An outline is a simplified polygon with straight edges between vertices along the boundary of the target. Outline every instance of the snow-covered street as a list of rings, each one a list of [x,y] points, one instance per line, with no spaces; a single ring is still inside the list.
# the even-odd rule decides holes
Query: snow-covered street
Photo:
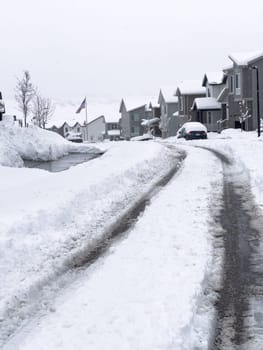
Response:
[[[220,287],[223,264],[223,251],[222,238],[224,231],[218,219],[223,207],[224,172],[218,153],[230,160],[238,186],[249,182],[260,216],[263,203],[263,178],[262,165],[258,163],[262,156],[263,142],[256,138],[256,134],[230,130],[219,135],[211,134],[209,140],[185,142],[172,138],[162,141],[110,143],[105,154],[98,158],[60,173],[50,173],[36,169],[0,167],[2,181],[0,185],[1,197],[0,273],[1,277],[0,296],[0,333],[3,349],[140,349],[208,349],[212,340],[215,315],[214,304]],[[154,188],[154,192],[144,210],[125,234],[113,241],[94,263],[85,265],[85,257],[101,240],[106,239],[111,230],[142,197],[147,197]],[[166,186],[158,188],[158,182],[180,163],[180,168]]]

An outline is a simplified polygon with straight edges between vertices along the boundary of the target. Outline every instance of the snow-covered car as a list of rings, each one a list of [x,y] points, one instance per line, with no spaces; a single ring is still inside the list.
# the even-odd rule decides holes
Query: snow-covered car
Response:
[[[207,139],[207,129],[204,125],[199,122],[188,122],[184,124],[183,125],[180,129],[179,129],[177,134],[177,138],[183,138],[187,140],[198,139]]]
[[[83,141],[82,134],[80,133],[68,132],[65,138],[69,141],[80,143],[84,142]]]

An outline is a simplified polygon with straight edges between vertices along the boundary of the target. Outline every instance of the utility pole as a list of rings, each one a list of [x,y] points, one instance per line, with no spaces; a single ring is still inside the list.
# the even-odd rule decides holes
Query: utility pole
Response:
[[[5,113],[5,107],[4,103],[2,99],[2,94],[0,91],[0,120],[1,122],[3,118],[3,114]]]
[[[260,127],[261,129],[260,120],[260,107],[259,90],[259,73],[258,66],[253,66],[252,68],[256,70],[256,82],[257,98],[257,122],[258,132],[258,136],[259,138],[261,134]]]

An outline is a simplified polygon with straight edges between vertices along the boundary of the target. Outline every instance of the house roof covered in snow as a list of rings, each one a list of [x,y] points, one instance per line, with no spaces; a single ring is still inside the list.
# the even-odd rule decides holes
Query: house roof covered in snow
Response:
[[[223,71],[225,72],[230,70],[233,69],[233,62],[230,63],[230,64],[223,67]]]
[[[233,61],[236,65],[241,66],[246,66],[250,64],[259,59],[263,59],[263,50],[259,51],[251,52],[240,52],[231,54],[228,56],[232,62]]]
[[[225,83],[226,76],[225,75],[223,71],[220,71],[216,72],[209,72],[205,74],[203,79],[202,86],[206,86],[206,82],[207,83],[210,85],[219,85]]]
[[[152,107],[152,103],[151,102],[156,100],[156,97],[148,96],[150,97],[133,97],[133,96],[126,98],[122,99],[119,110],[120,114],[124,105],[126,109],[126,111],[131,111],[135,110],[139,108],[143,108],[143,107],[147,110],[148,110]]]
[[[218,102],[216,98],[212,97],[206,97],[202,98],[196,98],[194,101],[192,108],[192,110],[201,110],[205,111],[214,110],[220,110],[221,108],[221,103]]]
[[[206,91],[206,89],[201,85],[201,81],[197,80],[184,80],[186,81],[182,81],[178,86],[176,91],[176,95],[178,95],[179,92],[182,95],[205,95]]]
[[[165,102],[168,103],[178,103],[178,96],[175,96],[174,93],[175,89],[171,88],[169,89],[165,88],[161,88],[159,93],[158,102],[160,105],[161,101],[161,96],[162,96]]]

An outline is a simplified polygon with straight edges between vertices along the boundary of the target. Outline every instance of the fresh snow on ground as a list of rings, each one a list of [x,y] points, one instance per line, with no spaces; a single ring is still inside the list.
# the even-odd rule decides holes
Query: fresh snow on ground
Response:
[[[70,259],[93,246],[100,238],[106,234],[112,224],[122,216],[142,195],[147,193],[154,183],[163,177],[173,167],[177,153],[157,143],[123,142],[112,144],[108,151],[98,159],[77,166],[61,173],[51,173],[36,169],[32,169],[9,167],[0,167],[1,178],[0,189],[1,224],[0,247],[0,274],[1,278],[0,293],[0,320],[8,323],[0,336],[5,336],[14,325],[9,313],[14,313],[14,309],[29,301],[34,291],[38,288],[43,288],[47,281],[64,272],[68,267]],[[15,323],[20,323],[19,318],[24,318],[25,314],[16,316]],[[31,154],[30,148],[27,154]]]
[[[113,245],[105,255],[89,268],[79,272],[79,277],[62,289],[57,286],[59,293],[48,302],[53,306],[37,315],[14,335],[3,348],[7,350],[60,349],[128,349],[146,350],[151,349],[207,349],[213,320],[213,295],[211,285],[216,286],[220,278],[221,256],[215,256],[214,246],[215,236],[221,229],[213,219],[221,208],[223,181],[221,162],[210,152],[199,147],[209,148],[220,152],[231,158],[238,176],[250,179],[252,190],[259,207],[263,208],[263,167],[262,163],[263,143],[253,131],[249,133],[238,130],[227,130],[219,134],[208,134],[209,140],[187,141],[172,138],[162,141],[106,143],[104,148],[107,152],[101,157],[63,172],[54,174],[34,169],[0,167],[1,178],[0,189],[1,224],[0,247],[0,334],[3,339],[30,316],[30,309],[24,306],[34,294],[44,289],[49,279],[56,279],[66,268],[68,261],[101,238],[110,226],[119,218],[170,169],[180,151],[186,152],[187,156],[180,170],[170,183],[151,199],[150,204],[134,226],[123,239]],[[6,150],[13,147],[13,140],[3,138],[0,131],[0,147]],[[210,296],[204,302],[204,295]]]
[[[111,248],[110,254],[93,268],[91,272],[85,273],[76,285],[66,290],[53,306],[57,312],[52,312],[31,331],[27,337],[20,341],[19,349],[134,349],[190,349],[196,340],[196,313],[208,277],[214,268],[212,243],[214,234],[209,227],[211,206],[217,206],[216,200],[221,192],[222,180],[221,168],[217,164],[217,159],[206,151],[197,149],[190,152],[180,173],[173,180],[153,201],[135,227],[121,243]],[[141,143],[137,146],[142,147]]]

